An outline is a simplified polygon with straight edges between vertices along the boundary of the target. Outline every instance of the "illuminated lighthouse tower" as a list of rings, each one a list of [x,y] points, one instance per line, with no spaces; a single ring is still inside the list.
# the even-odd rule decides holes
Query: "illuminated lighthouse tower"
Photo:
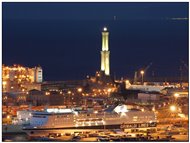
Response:
[[[101,59],[101,71],[104,71],[105,73],[105,75],[109,76],[110,74],[110,63],[109,59],[110,53],[108,46],[109,47],[108,43],[108,39],[109,33],[106,27],[104,27],[102,33],[102,44]]]

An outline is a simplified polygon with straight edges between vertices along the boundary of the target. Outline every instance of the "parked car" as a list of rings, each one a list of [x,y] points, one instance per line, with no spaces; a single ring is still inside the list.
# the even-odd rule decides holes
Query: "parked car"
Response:
[[[110,141],[110,140],[109,136],[105,135],[98,136],[98,139],[96,140],[101,141],[107,141],[105,142],[109,141]]]
[[[82,138],[79,136],[74,136],[72,139],[72,141],[78,141]]]

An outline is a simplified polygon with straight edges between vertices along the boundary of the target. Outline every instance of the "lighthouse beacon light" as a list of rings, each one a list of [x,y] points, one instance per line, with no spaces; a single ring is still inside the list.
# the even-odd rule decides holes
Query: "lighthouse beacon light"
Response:
[[[103,31],[107,31],[107,27],[105,27],[104,26]]]

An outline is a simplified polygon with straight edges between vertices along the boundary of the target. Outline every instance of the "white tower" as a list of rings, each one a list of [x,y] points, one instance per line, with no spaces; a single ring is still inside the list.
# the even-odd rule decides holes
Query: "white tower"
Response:
[[[104,27],[102,33],[102,44],[101,59],[101,71],[103,71],[106,73],[104,74],[109,76],[110,74],[110,63],[109,59],[110,53],[108,46],[109,48],[108,42],[109,32],[108,32],[106,27]]]
[[[35,69],[35,82],[39,83],[42,82],[43,82],[43,71],[41,67],[39,67],[41,66],[35,67],[34,71]]]

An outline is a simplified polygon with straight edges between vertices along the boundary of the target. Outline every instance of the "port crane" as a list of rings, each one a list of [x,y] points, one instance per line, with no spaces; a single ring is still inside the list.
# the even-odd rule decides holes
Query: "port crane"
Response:
[[[183,67],[187,68],[185,69],[188,70],[188,65],[182,60],[180,60],[180,61],[182,65],[181,64],[179,68],[180,74],[180,87],[182,87],[183,73],[184,69],[183,71],[184,68]]]
[[[188,65],[182,60],[180,60],[181,62],[188,71]]]
[[[135,85],[140,78],[141,77],[140,74],[136,73],[139,71],[135,71],[134,79],[134,83]],[[144,73],[146,73],[148,69],[152,66],[152,62],[143,69]]]

